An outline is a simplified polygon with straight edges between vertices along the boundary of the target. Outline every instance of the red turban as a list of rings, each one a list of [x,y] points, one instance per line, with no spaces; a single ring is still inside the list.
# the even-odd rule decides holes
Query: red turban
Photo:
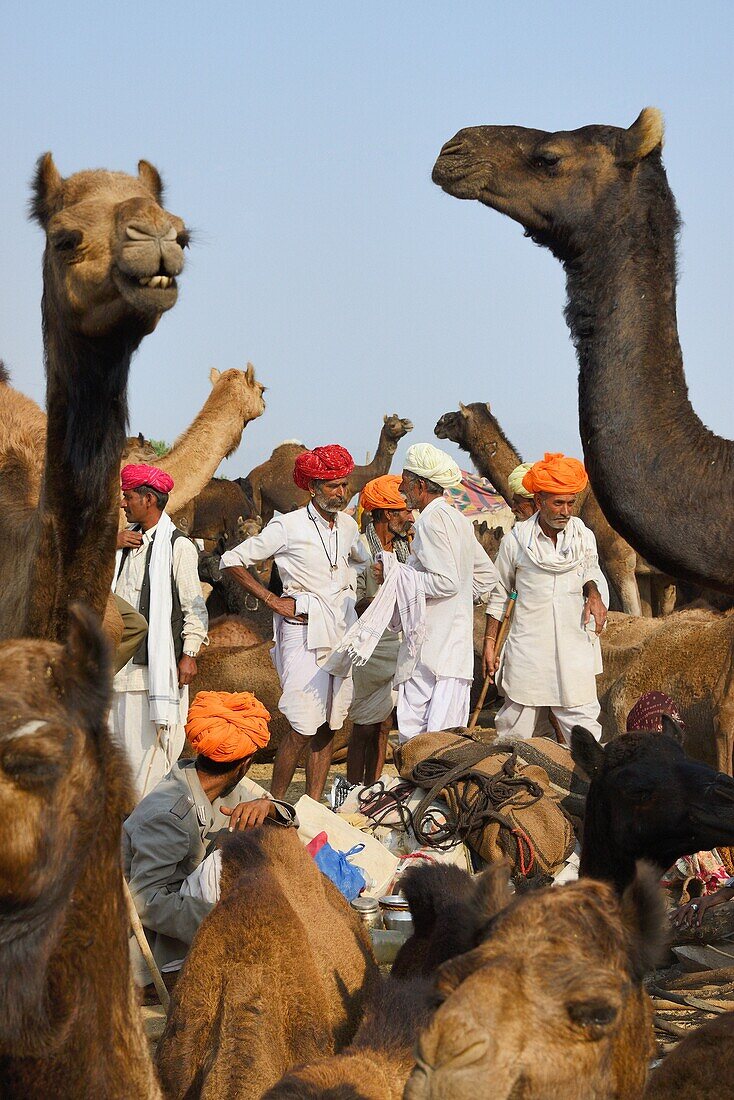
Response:
[[[203,691],[197,693],[189,709],[186,730],[187,737],[197,753],[219,762],[235,762],[245,759],[268,744],[270,737],[268,725],[270,714],[255,696],[248,692],[235,693]]]
[[[309,481],[314,480],[326,481],[339,479],[348,476],[354,468],[353,458],[347,450],[339,445],[333,444],[303,452],[296,457],[293,475],[294,482],[299,488],[307,490]]]
[[[399,491],[399,486],[402,480],[400,475],[387,474],[370,481],[365,485],[360,498],[360,504],[363,510],[370,512],[376,509],[391,510],[401,510],[407,507],[406,501]]]
[[[578,460],[559,453],[546,453],[543,460],[535,463],[522,479],[522,485],[531,493],[542,492],[560,494],[574,494],[582,491],[588,483],[588,476],[582,463]]]
[[[627,732],[642,731],[662,732],[662,718],[664,714],[672,718],[683,728],[683,722],[677,703],[669,696],[659,691],[651,691],[642,695],[628,715],[626,725]]]
[[[134,490],[146,485],[162,493],[170,493],[175,483],[169,474],[157,467],[144,464],[128,464],[121,470],[121,485],[123,491]]]

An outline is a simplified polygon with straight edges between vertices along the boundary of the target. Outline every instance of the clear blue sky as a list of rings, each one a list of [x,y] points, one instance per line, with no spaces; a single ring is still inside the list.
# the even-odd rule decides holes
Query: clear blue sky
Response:
[[[43,400],[40,314],[42,233],[25,219],[29,180],[37,155],[50,148],[63,175],[95,166],[133,171],[140,156],[153,160],[167,180],[168,205],[196,230],[177,306],[145,342],[133,365],[130,387],[131,430],[170,441],[186,426],[208,394],[208,369],[243,366],[249,358],[268,389],[266,414],[246,430],[239,451],[222,469],[229,476],[244,474],[284,438],[345,443],[360,462],[375,446],[384,411],[411,417],[417,428],[408,441],[432,440],[437,416],[461,402],[487,400],[524,457],[535,458],[547,449],[579,454],[575,360],[562,317],[563,273],[552,257],[522,238],[520,227],[475,203],[457,202],[430,183],[431,168],[442,143],[463,125],[509,122],[556,130],[591,123],[630,124],[644,105],[662,107],[667,121],[666,165],[684,220],[680,259],[679,320],[692,401],[706,424],[732,437],[732,222],[730,211],[733,161],[732,4],[721,2],[457,2],[246,2],[151,4],[35,3],[6,14],[0,52],[2,158],[0,184],[3,260],[0,266],[1,351],[19,389]]]

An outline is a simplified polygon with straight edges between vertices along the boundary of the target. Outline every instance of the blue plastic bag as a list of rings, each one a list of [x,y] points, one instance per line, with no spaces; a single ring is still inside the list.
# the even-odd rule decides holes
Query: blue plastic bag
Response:
[[[366,879],[362,871],[348,862],[349,857],[353,856],[364,850],[365,844],[357,844],[345,853],[332,847],[327,840],[319,849],[314,857],[315,862],[320,871],[329,878],[345,897],[350,902],[359,895],[366,885]]]

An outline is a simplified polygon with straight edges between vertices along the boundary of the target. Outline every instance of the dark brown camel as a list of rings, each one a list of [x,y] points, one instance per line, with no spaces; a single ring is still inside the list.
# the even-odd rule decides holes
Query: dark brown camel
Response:
[[[640,1099],[654,1046],[651,1005],[641,983],[645,972],[659,961],[667,923],[655,872],[641,864],[634,882],[620,900],[609,885],[587,880],[550,890],[535,890],[518,897],[494,918],[481,945],[445,963],[438,971],[437,991],[443,1002],[418,1040],[415,1068],[404,1091],[405,1100],[472,1100],[489,1095],[495,1100],[547,1100],[548,1096],[572,1100],[611,1096],[633,1100]]]
[[[637,859],[646,859],[662,872],[684,855],[734,843],[734,779],[687,757],[682,749],[682,730],[671,718],[663,717],[663,733],[635,732],[621,735],[602,747],[588,731],[579,726],[573,729],[571,750],[574,761],[591,779],[586,801],[579,874],[612,883],[620,893],[632,879]]]
[[[220,900],[198,930],[174,992],[166,1028],[158,1048],[157,1061],[167,1098],[257,1100],[293,1066],[334,1052],[352,1041],[379,974],[363,924],[332,883],[320,872],[293,830],[268,825],[230,838],[223,848]]]
[[[120,865],[120,823],[133,798],[122,751],[111,742],[107,726],[111,680],[110,657],[95,615],[81,607],[70,612],[68,638],[64,646],[45,640],[11,640],[0,644],[0,802],[0,1093],[9,1098],[73,1100],[86,1096],[120,1100],[160,1098],[130,978],[127,916]]]
[[[676,321],[676,245],[679,217],[662,162],[663,122],[660,112],[647,107],[629,129],[596,125],[555,133],[513,126],[480,126],[462,130],[444,146],[433,170],[433,181],[457,198],[476,199],[521,223],[529,237],[550,249],[566,269],[568,298],[566,316],[578,354],[580,432],[591,483],[606,517],[640,554],[664,573],[733,593],[734,442],[711,433],[696,415],[688,397]]]
[[[245,521],[254,519],[257,515],[251,493],[247,496],[243,488],[244,478],[234,482],[224,478],[212,478],[209,482],[193,501],[193,518],[188,534],[193,538],[203,540],[207,550],[213,549],[222,538],[222,549],[229,549],[242,541],[242,528]]]
[[[293,482],[293,469],[296,457],[307,448],[297,441],[287,441],[277,446],[267,461],[254,469],[246,476],[251,485],[256,512],[261,515],[265,525],[272,518],[274,511],[286,513],[307,503],[309,494],[297,488]],[[384,415],[377,449],[371,462],[365,465],[356,465],[349,479],[347,502],[365,486],[370,480],[388,473],[400,439],[413,429],[412,421],[393,415]]]
[[[610,525],[602,513],[591,486],[577,495],[574,512],[593,531],[596,538],[601,562],[619,598],[621,609],[628,614],[640,616],[643,612],[640,589],[652,589],[645,605],[667,613],[672,612],[675,601],[675,589],[670,579],[655,572]],[[434,429],[437,438],[450,440],[469,453],[478,472],[492,483],[512,507],[512,495],[508,480],[510,472],[524,460],[505,434],[488,403],[477,402],[467,405],[460,404],[459,410],[442,414]]]
[[[43,273],[44,288],[42,304],[48,411],[46,454],[39,507],[16,511],[12,525],[0,524],[0,555],[5,569],[0,601],[0,638],[27,636],[61,639],[65,636],[69,599],[80,599],[102,616],[108,598],[112,576],[119,509],[119,460],[125,441],[127,381],[131,358],[143,338],[154,330],[162,314],[175,304],[178,292],[175,280],[183,268],[183,249],[189,237],[182,221],[162,208],[162,184],[156,168],[141,160],[137,177],[106,171],[83,171],[63,180],[49,153],[38,161],[32,200],[32,215],[46,233]]]
[[[734,1011],[727,1011],[688,1034],[651,1074],[644,1093],[644,1100],[705,1100],[709,1098],[723,1098],[732,1093],[732,1083],[734,1079]]]

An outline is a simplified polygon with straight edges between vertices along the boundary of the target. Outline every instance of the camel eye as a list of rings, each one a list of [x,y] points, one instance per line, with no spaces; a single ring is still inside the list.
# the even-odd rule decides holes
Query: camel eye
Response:
[[[58,780],[62,771],[62,761],[42,749],[35,751],[32,747],[9,747],[2,756],[2,769],[17,786],[26,790],[50,786]]]
[[[588,1030],[592,1034],[612,1024],[618,1015],[618,1008],[610,1003],[600,1000],[572,1002],[566,1006],[569,1017],[574,1024]]]
[[[553,167],[559,163],[560,159],[560,155],[552,152],[541,152],[535,154],[532,159],[532,162],[535,167],[542,168],[548,168]]]
[[[73,253],[78,248],[82,241],[82,233],[78,230],[61,230],[52,235],[52,243],[55,250],[62,253]]]

